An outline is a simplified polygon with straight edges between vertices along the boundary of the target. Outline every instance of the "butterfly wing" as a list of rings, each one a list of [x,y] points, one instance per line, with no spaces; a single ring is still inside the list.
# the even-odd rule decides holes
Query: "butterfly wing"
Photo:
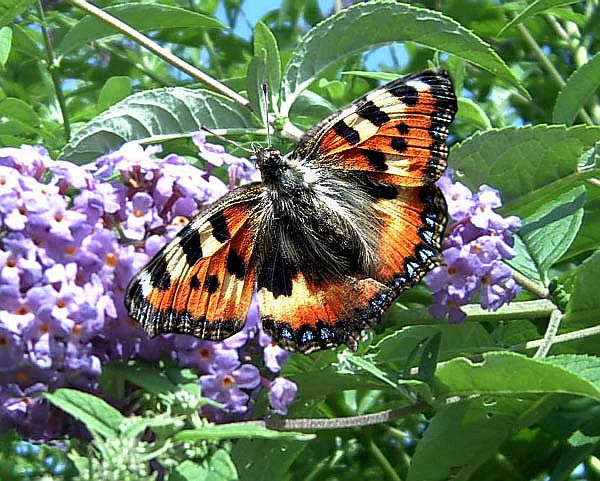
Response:
[[[250,184],[238,188],[223,197],[209,209],[196,217],[135,276],[128,287],[126,302],[131,317],[140,322],[148,334],[152,337],[162,333],[178,333],[191,334],[204,339],[221,340],[240,330],[244,323],[254,290],[255,274],[252,257],[256,228],[254,215],[262,188],[260,184]]]
[[[387,84],[354,102],[348,107],[326,119],[305,134],[292,155],[314,164],[342,170],[368,172],[371,178],[402,186],[419,186],[437,180],[445,170],[448,151],[445,142],[448,136],[448,129],[457,110],[457,103],[451,80],[446,71],[431,69],[424,72],[408,75]]]
[[[367,273],[359,268],[329,282],[309,275],[288,262],[280,262],[286,256],[283,251],[270,260],[271,270],[278,273],[271,283],[259,283],[259,299],[264,329],[284,347],[306,353],[344,343],[354,348],[361,331],[379,320],[380,316],[398,294],[418,282],[436,262],[446,223],[446,205],[442,194],[434,184],[446,168],[448,128],[457,109],[456,100],[449,75],[441,70],[429,70],[396,80],[370,93],[308,131],[290,156],[292,160],[334,173],[341,180],[335,198],[361,198],[349,210],[337,209],[343,222],[360,226],[361,237],[373,248],[371,267]],[[285,293],[277,289],[283,279],[290,286]]]

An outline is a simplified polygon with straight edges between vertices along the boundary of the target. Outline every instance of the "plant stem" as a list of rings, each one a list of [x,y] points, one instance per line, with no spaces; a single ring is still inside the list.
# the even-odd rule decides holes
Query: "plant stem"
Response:
[[[50,74],[61,113],[66,141],[70,140],[71,133],[70,122],[64,94],[62,87],[62,82],[58,72],[58,66],[55,60],[52,44],[46,25],[46,19],[41,0],[37,0],[37,8],[40,19],[40,24],[45,47],[46,57],[48,65],[48,70]]]
[[[566,42],[573,53],[575,64],[578,68],[588,62],[590,56],[584,40],[578,27],[574,22],[566,21],[564,27],[552,14],[544,14],[546,19],[560,37]],[[600,120],[600,107],[597,96],[593,95],[589,103],[591,110],[591,116],[597,124]]]
[[[387,422],[396,418],[403,417],[416,413],[421,412],[426,409],[427,405],[421,401],[415,404],[401,408],[392,409],[370,414],[355,416],[336,418],[324,418],[272,419],[242,422],[236,425],[260,426],[278,430],[328,430],[372,425]]]
[[[595,326],[593,327],[587,328],[563,334],[555,336],[552,343],[554,344],[582,339],[600,334],[600,326]],[[538,348],[545,343],[545,339],[541,339],[537,340],[531,341],[511,346],[508,350],[513,351],[521,351],[536,348]]]
[[[370,438],[368,443],[369,449],[381,466],[388,476],[392,481],[402,481],[392,466],[389,461],[381,451],[375,442]]]
[[[555,81],[559,88],[564,87],[566,83],[557,69],[550,61],[537,42],[529,32],[527,28],[522,24],[518,24],[516,27],[524,39],[527,45],[530,47],[541,63]],[[584,109],[580,109],[579,114],[580,118],[586,123],[594,125],[594,123],[590,116]]]
[[[587,179],[587,183],[596,187],[600,188],[600,179],[594,178],[589,178],[591,179]]]
[[[515,270],[513,270],[512,274],[515,281],[516,282],[527,290],[541,299],[547,299],[550,295],[549,290],[544,286],[533,281],[519,272]]]
[[[542,338],[541,343],[533,357],[536,359],[541,359],[545,357],[548,353],[552,345],[561,322],[563,316],[561,311],[557,309],[552,312],[543,340]]]
[[[223,76],[223,70],[218,60],[218,56],[211,38],[205,30],[202,35],[205,44],[207,49],[211,55],[211,63],[214,68],[216,72],[219,76]]]
[[[249,101],[225,85],[200,70],[174,55],[170,52],[146,36],[140,33],[125,23],[84,0],[68,0],[73,4],[97,18],[110,25],[159,57],[194,78],[207,85],[245,107],[249,106]]]
[[[552,301],[545,299],[538,300],[514,302],[503,306],[496,311],[492,312],[482,308],[475,304],[471,304],[460,307],[467,315],[467,321],[471,322],[475,322],[499,320],[517,320],[548,317],[557,307]],[[439,324],[438,320],[432,318],[428,312],[427,308],[409,308],[411,309],[398,310],[394,311],[394,315],[398,315],[404,324]]]

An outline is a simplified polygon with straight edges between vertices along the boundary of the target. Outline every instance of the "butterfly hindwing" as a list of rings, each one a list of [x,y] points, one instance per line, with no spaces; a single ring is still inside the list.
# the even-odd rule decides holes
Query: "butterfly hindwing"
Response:
[[[238,331],[243,325],[252,297],[254,286],[254,269],[252,265],[252,252],[256,227],[252,217],[261,189],[259,184],[249,184],[229,193],[209,209],[195,218],[176,235],[130,283],[125,301],[132,317],[139,321],[150,336],[168,332],[192,334],[205,339],[223,339]]]
[[[280,346],[290,350],[296,350],[306,353],[343,344],[355,348],[361,331],[379,319],[392,294],[391,289],[372,279],[357,280],[351,277],[329,282],[315,283],[300,273],[294,278],[291,296],[276,296],[267,287],[258,291],[258,296],[262,322],[264,330],[275,339]]]

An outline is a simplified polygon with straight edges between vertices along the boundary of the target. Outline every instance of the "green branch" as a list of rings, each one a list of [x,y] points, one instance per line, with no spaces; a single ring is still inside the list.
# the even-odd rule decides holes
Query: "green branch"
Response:
[[[392,409],[370,414],[336,418],[322,418],[272,419],[232,423],[241,426],[258,426],[278,430],[307,430],[311,431],[320,430],[332,430],[345,428],[365,426],[383,423],[401,417],[403,417],[424,411],[428,405],[422,402],[401,408]]]
[[[548,72],[558,86],[562,88],[567,84],[560,73],[542,50],[538,43],[523,24],[518,24],[516,27],[522,36],[526,43],[531,49],[543,66]],[[593,125],[593,121],[585,109],[580,109],[579,114],[580,118],[586,123]]]
[[[46,25],[46,18],[41,0],[37,0],[37,8],[40,19],[40,24],[45,48],[47,64],[61,113],[66,141],[69,142],[71,134],[70,123],[65,97],[62,88],[62,81],[59,75],[58,69],[58,65],[55,59],[51,41]]]
[[[482,308],[478,305],[474,304],[470,304],[460,307],[467,315],[467,322],[475,322],[501,320],[518,320],[549,317],[556,308],[556,306],[552,301],[545,299],[538,300],[515,302],[505,305],[493,312]],[[401,316],[403,324],[438,324],[439,322],[430,315],[427,308],[408,308],[410,309],[397,310],[393,313]]]
[[[74,5],[78,7],[104,22],[133,40],[165,61],[201,82],[207,85],[245,107],[249,107],[249,101],[245,98],[222,83],[176,56],[149,38],[115,17],[84,0],[68,0]]]
[[[390,479],[393,481],[402,481],[396,472],[393,467],[374,441],[371,439],[369,439],[368,446],[375,459],[377,460]]]
[[[541,343],[533,357],[536,359],[543,359],[548,353],[554,341],[563,316],[562,312],[558,308],[551,313],[550,318],[544,337],[541,341]]]

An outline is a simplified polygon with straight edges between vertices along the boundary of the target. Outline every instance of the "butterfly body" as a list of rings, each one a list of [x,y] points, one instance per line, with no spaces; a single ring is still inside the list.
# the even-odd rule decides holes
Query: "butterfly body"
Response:
[[[242,327],[255,288],[258,294],[263,327],[282,347],[306,353],[344,343],[354,348],[361,331],[378,320],[397,294],[417,282],[436,261],[446,220],[444,197],[433,183],[445,169],[447,130],[456,110],[456,99],[446,72],[431,70],[391,82],[336,113],[306,133],[296,149],[285,156],[273,148],[259,149],[256,155],[262,181],[237,188],[193,220],[131,282],[126,301],[132,317],[140,321],[151,336],[164,332],[183,332],[207,339],[224,339]]]

